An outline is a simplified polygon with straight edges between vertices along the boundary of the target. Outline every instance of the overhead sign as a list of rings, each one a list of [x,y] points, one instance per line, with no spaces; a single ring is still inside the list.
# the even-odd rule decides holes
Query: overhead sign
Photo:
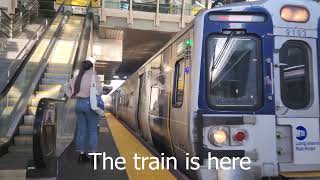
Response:
[[[83,7],[87,6],[90,0],[66,0],[65,3],[65,5],[76,6],[83,6]],[[100,8],[101,6],[101,1],[99,0],[92,0],[92,7],[96,8]],[[59,5],[61,5],[64,0],[56,0],[56,3]]]
[[[204,8],[200,6],[193,6],[191,10],[191,14],[194,16],[200,11]]]

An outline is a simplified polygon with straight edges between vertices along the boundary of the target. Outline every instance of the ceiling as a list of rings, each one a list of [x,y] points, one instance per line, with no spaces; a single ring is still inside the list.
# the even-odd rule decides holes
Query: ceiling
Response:
[[[140,66],[159,50],[160,50],[162,46],[170,40],[173,34],[173,33],[154,31],[137,30],[131,29],[127,29],[124,34],[123,41],[123,59],[121,64],[119,68],[116,72],[121,75],[122,74],[127,74],[129,75],[136,71]]]
[[[104,74],[106,82],[107,82],[113,78],[113,76],[118,76],[122,78],[130,76],[134,72],[163,46],[170,40],[174,33],[163,32],[131,29],[121,29],[99,28],[99,38],[123,40],[122,55],[122,62],[104,61],[97,61],[97,70],[99,74]]]

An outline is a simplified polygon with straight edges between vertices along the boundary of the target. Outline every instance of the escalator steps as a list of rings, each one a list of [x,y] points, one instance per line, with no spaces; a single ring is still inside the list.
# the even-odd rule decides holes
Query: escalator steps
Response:
[[[33,143],[32,135],[18,135],[14,137],[14,144],[17,145],[32,145]]]
[[[55,10],[40,9],[39,10],[39,16],[44,17],[53,17],[55,13]]]
[[[54,10],[54,1],[38,1],[39,3],[39,9],[41,9]]]

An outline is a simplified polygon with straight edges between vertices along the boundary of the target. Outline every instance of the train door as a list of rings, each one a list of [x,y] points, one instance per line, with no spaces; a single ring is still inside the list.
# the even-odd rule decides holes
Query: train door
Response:
[[[147,94],[146,87],[147,89],[146,82],[146,75],[144,71],[139,77],[139,90],[138,109],[137,118],[141,132],[143,137],[148,143],[152,144],[152,139],[151,137],[149,124],[148,117],[148,108],[147,104],[148,104]]]
[[[319,111],[319,97],[317,60],[316,43],[316,38],[311,38],[280,36],[275,36],[274,70],[274,77],[275,105],[277,120],[277,147],[280,172],[304,171],[319,170],[320,158]],[[304,31],[298,34],[303,34],[308,33]],[[287,32],[294,31],[289,29]]]
[[[115,94],[115,105],[114,110],[115,108],[115,114],[118,119],[119,117],[119,110],[120,96],[120,90],[117,90]]]
[[[186,153],[190,151],[189,145],[190,140],[188,135],[189,133],[189,97],[192,96],[191,92],[189,91],[190,87],[190,59],[189,57],[190,53],[187,48],[189,46],[185,43],[191,39],[192,39],[192,29],[175,42],[172,49],[173,64],[171,65],[174,67],[173,71],[172,96],[172,100],[170,112],[170,129],[172,141],[174,152],[176,156],[180,161],[178,166],[183,166]]]
[[[150,133],[151,131],[152,141],[157,150],[161,153],[165,153],[166,156],[172,156],[172,148],[170,139],[169,126],[169,97],[171,89],[166,86],[170,81],[168,74],[169,73],[165,73],[165,69],[164,64],[170,59],[163,59],[169,56],[165,55],[168,53],[170,54],[170,47],[160,54],[150,63],[151,67],[151,75],[150,94],[149,115]]]
[[[116,113],[116,95],[112,95],[112,114],[115,115]]]

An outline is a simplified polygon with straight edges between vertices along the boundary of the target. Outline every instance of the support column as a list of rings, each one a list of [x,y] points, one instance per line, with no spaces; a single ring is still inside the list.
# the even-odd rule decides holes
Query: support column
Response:
[[[155,21],[155,22],[154,24],[157,28],[160,24],[159,17],[160,19],[159,14],[159,10],[160,0],[157,0],[156,8]]]
[[[102,0],[101,7],[99,8],[100,20],[101,22],[105,22],[106,21],[106,17],[104,12],[106,8],[105,7],[105,2],[106,1]]]
[[[18,1],[17,3],[18,0],[11,0],[11,13],[14,14],[15,14],[15,8],[17,8]],[[9,13],[10,13],[10,12],[9,11]]]
[[[128,13],[129,13],[127,21],[128,24],[133,24],[133,12],[132,8],[133,4],[133,0],[130,0],[129,3],[129,9]]]
[[[180,28],[184,28],[185,26],[185,6],[186,8],[185,4],[185,0],[182,0],[182,6],[181,17]]]
[[[211,9],[212,4],[211,0],[207,0],[206,5],[207,9]]]

